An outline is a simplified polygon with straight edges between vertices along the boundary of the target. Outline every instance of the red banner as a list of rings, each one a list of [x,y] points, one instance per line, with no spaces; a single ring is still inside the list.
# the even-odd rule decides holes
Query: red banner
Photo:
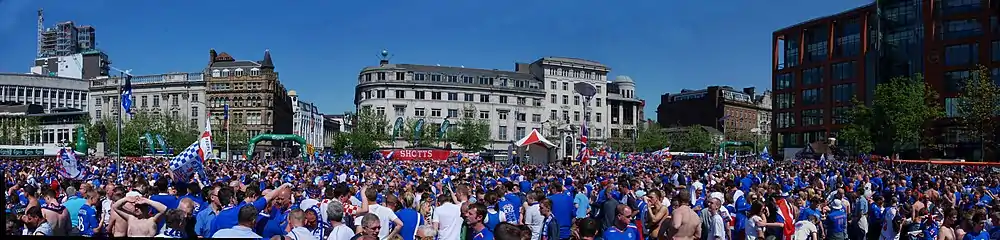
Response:
[[[412,161],[417,160],[417,161],[430,160],[446,160],[450,157],[461,152],[459,151],[453,151],[433,149],[398,149],[394,150],[382,150],[382,154],[384,158],[388,158],[392,160]]]

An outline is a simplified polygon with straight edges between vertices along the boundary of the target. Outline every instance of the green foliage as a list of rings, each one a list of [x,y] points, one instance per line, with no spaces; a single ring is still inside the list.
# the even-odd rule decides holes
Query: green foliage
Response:
[[[700,152],[713,152],[713,139],[712,135],[700,126],[696,125],[684,127],[683,130],[666,134],[671,144],[671,151]]]
[[[453,142],[466,151],[473,152],[477,152],[485,149],[485,146],[490,143],[490,125],[485,119],[476,119],[474,115],[470,114],[463,114],[463,117],[454,124],[446,135],[449,141]],[[463,111],[476,111],[468,107]]]
[[[944,115],[943,109],[938,102],[938,94],[928,85],[924,83],[922,76],[917,76],[913,78],[898,77],[877,85],[870,106],[865,106],[855,99],[853,108],[849,113],[850,122],[842,132],[840,137],[854,144],[859,151],[865,152],[873,150],[877,153],[889,154],[907,151],[918,150],[923,147],[932,147],[933,137],[925,132],[932,122]]]
[[[36,117],[11,116],[9,117],[0,117],[0,145],[26,145],[32,142],[38,142],[41,129],[40,124],[40,119]],[[67,139],[68,141],[72,139]]]
[[[1000,87],[997,86],[990,77],[990,71],[984,66],[980,65],[977,70],[973,72],[972,77],[966,80],[959,95],[960,99],[958,106],[958,110],[960,123],[964,126],[968,133],[979,140],[983,151],[988,147],[995,148],[996,144],[994,140],[996,131],[998,126],[996,120],[997,114],[1000,114]]]
[[[664,148],[670,146],[670,140],[657,123],[643,124],[638,127],[635,143],[637,150],[646,152],[659,150]]]
[[[370,110],[364,109],[354,115],[350,115],[353,125],[351,131],[346,133],[340,133],[335,142],[334,149],[344,149],[340,152],[346,151],[354,156],[362,158],[366,158],[371,156],[373,152],[379,150],[382,143],[389,141],[390,137],[390,125],[383,115],[379,115]]]
[[[419,120],[417,119],[409,119],[405,121],[398,137],[404,138],[409,145],[409,147],[426,147],[433,146],[439,139],[439,130],[434,127],[435,125],[425,121],[422,126],[417,127]]]
[[[186,148],[198,138],[201,130],[197,130],[186,120],[179,117],[173,117],[168,115],[142,111],[138,111],[129,119],[123,119],[123,125],[121,129],[121,152],[123,156],[140,156],[149,154],[149,150],[145,140],[139,139],[147,133],[151,136],[162,135],[167,144],[167,148],[173,148],[176,154]],[[107,139],[106,146],[108,151],[106,154],[113,155],[117,147],[119,133],[116,120],[112,117],[100,119],[86,128],[88,146],[96,147],[101,138],[99,128],[103,127],[107,132]]]
[[[234,153],[240,153],[244,152],[248,146],[250,138],[255,137],[250,135],[241,119],[230,118],[229,129],[226,129],[225,122],[220,116],[219,121],[217,121],[212,125],[213,133],[213,147],[221,152],[224,152],[228,144],[230,151]],[[228,130],[228,142],[226,136]]]

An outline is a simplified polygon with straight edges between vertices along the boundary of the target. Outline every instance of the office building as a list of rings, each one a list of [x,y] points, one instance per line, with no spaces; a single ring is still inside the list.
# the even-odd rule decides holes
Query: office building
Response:
[[[53,147],[67,147],[76,137],[76,129],[86,124],[87,113],[80,109],[64,107],[46,111],[42,105],[34,104],[0,104],[0,145],[19,145]],[[23,122],[29,120],[38,122],[30,123]],[[35,125],[26,128],[29,125]]]
[[[96,31],[94,27],[87,25],[77,26],[71,21],[62,22],[57,24],[52,28],[42,29],[41,14],[39,10],[40,26],[38,38],[39,47],[38,58],[67,56],[84,52],[84,51],[96,49]]]
[[[705,89],[695,90],[684,89],[677,93],[669,93],[661,95],[661,102],[657,109],[657,120],[660,125],[665,128],[699,125],[714,128],[723,132],[727,140],[751,140],[749,139],[739,139],[748,136],[752,136],[761,123],[758,114],[768,111],[754,100],[758,98],[753,87],[745,88],[741,91],[728,86],[710,86]]]
[[[269,51],[265,51],[262,61],[236,60],[226,52],[218,53],[213,48],[209,53],[210,61],[204,72],[207,85],[208,110],[212,112],[212,124],[221,124],[225,104],[229,106],[230,125],[237,124],[242,125],[250,137],[265,133],[282,134],[291,134],[293,130],[293,103],[287,94],[287,90],[280,81]],[[281,146],[285,149],[292,149],[291,142],[275,143],[268,141],[262,141],[256,149],[265,153],[257,156],[270,156],[270,150],[274,150],[276,146]],[[229,136],[233,138],[245,136]]]
[[[132,97],[132,111],[166,115],[181,120],[193,129],[200,131],[205,128],[206,110],[206,82],[202,73],[165,73],[167,74],[139,75],[131,77]],[[90,106],[88,110],[92,123],[107,118],[114,120],[122,109],[120,102],[120,89],[125,82],[120,76],[97,78],[90,81]],[[128,120],[130,115],[125,115],[124,120]]]
[[[391,63],[385,57],[378,66],[365,67],[360,73],[356,89],[355,102],[359,109],[368,109],[379,115],[385,116],[391,125],[398,117],[405,120],[418,119],[425,119],[425,124],[431,124],[432,129],[437,129],[447,118],[449,122],[455,123],[467,118],[485,120],[489,125],[491,143],[484,147],[493,152],[501,159],[506,159],[508,147],[514,142],[525,136],[533,129],[542,129],[543,120],[545,91],[542,82],[529,73],[459,67]],[[385,147],[403,147],[409,144],[401,137],[393,143],[388,143]]]
[[[595,118],[590,121],[596,124],[607,123],[610,135],[610,138],[619,138],[632,140],[637,137],[636,132],[637,128],[645,118],[644,109],[645,101],[637,98],[635,83],[629,76],[617,76],[614,81],[607,83],[606,104],[608,111],[607,119],[602,119],[601,113],[595,113]],[[595,107],[602,107],[603,103],[595,103]]]
[[[290,91],[288,91],[288,95],[293,103],[293,133],[302,137],[306,140],[306,143],[311,145],[316,149],[321,149],[324,145],[324,116],[319,112],[318,107],[314,104],[309,102],[303,101],[297,93],[293,90]]]
[[[938,92],[948,117],[956,117],[959,85],[978,64],[987,66],[997,81],[1000,64],[1000,26],[997,19],[1000,8],[1000,1],[972,0],[882,0],[840,13],[799,23],[773,32],[773,55],[772,59],[774,112],[772,148],[800,149],[808,143],[836,136],[847,121],[847,114],[854,96],[869,105],[876,85],[893,77],[922,75],[925,81]],[[939,126],[940,136],[938,140],[946,148],[932,155],[951,158],[969,158],[979,155],[979,144],[961,140],[961,130],[951,126]],[[852,143],[839,141],[838,145],[850,151]]]
[[[36,104],[42,106],[44,112],[49,112],[53,109],[60,108],[71,108],[80,109],[86,111],[89,109],[88,100],[88,93],[89,85],[87,81],[76,78],[30,74],[0,73],[0,102],[12,102],[20,104]]]

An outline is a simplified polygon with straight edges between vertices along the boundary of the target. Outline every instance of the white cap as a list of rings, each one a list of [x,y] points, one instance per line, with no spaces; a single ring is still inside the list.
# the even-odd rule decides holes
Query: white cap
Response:
[[[832,203],[830,207],[833,209],[834,209],[838,210],[843,208],[842,200],[839,199],[835,199]]]

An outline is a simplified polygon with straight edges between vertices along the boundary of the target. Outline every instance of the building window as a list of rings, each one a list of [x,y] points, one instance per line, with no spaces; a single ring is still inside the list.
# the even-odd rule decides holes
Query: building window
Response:
[[[414,76],[414,80],[418,81],[422,81],[426,80],[425,78],[425,74],[420,73],[416,73],[412,76]]]
[[[982,35],[982,25],[975,19],[964,19],[958,20],[946,21],[938,25],[938,39],[943,40],[950,40],[968,38],[980,36]]]
[[[557,100],[558,95],[554,94],[552,94],[550,95],[551,103],[553,104],[557,104],[558,101]]]
[[[458,81],[458,76],[447,76],[447,81],[453,83],[457,83]]]
[[[964,44],[962,45],[957,45],[949,46],[945,48],[945,64],[949,66],[971,65],[978,62],[978,44]]]
[[[573,99],[573,104],[576,105],[580,105],[580,97],[578,96],[574,96]]]
[[[602,122],[602,113],[598,112],[599,113],[595,113],[595,122],[599,122],[598,123]]]
[[[498,128],[497,137],[498,135],[498,140],[507,140],[507,126],[499,126]]]
[[[385,107],[383,106],[379,106],[377,107],[375,112],[377,116],[385,116]]]
[[[970,71],[966,70],[956,71],[946,72],[944,77],[945,89],[948,92],[958,92],[961,88],[961,87],[970,76]]]
[[[794,75],[791,73],[786,73],[776,76],[777,88],[778,90],[792,88],[794,85]]]
[[[489,95],[485,94],[481,94],[483,95],[480,95],[480,102],[484,103],[488,103],[489,101]]]
[[[551,110],[550,113],[550,120],[557,120],[558,112],[557,110]]]
[[[499,96],[499,103],[503,104],[507,104],[508,102],[508,97],[506,96]]]
[[[153,107],[159,107],[160,96],[158,95],[154,95],[153,98]]]
[[[793,67],[799,65],[800,48],[798,34],[794,34],[787,37],[784,42],[784,67]]]
[[[221,75],[220,70],[216,69],[214,70],[212,70],[212,77],[221,77]]]
[[[982,3],[981,4],[982,0],[935,0],[936,8],[944,15],[950,15],[966,13],[974,13],[980,11]]]
[[[822,88],[819,88],[815,89],[811,89],[803,90],[802,93],[802,100],[804,105],[811,105],[815,104],[822,103]]]
[[[450,118],[454,118],[458,117],[458,109],[448,109],[447,112],[448,113],[447,117]]]
[[[849,62],[844,62],[833,64],[832,69],[832,76],[834,80],[843,80],[850,79],[854,77],[854,69],[856,61],[847,61]]]
[[[837,23],[837,30],[835,44],[835,54],[839,57],[851,57],[859,55],[861,46],[861,39],[860,34],[862,29],[858,19],[851,19],[841,23]]]
[[[785,109],[789,108],[794,107],[795,103],[795,95],[792,93],[781,93],[783,94],[778,94],[775,96],[778,110],[779,109]]]
[[[474,82],[474,78],[470,76],[463,76],[462,79],[463,79],[463,83],[470,84],[472,84]]]
[[[425,97],[425,93],[427,92],[421,91],[414,91],[415,95],[415,99],[426,99]]]
[[[507,120],[508,118],[508,112],[506,111],[498,111],[499,119],[502,120]]]
[[[843,84],[837,85],[833,87],[833,102],[838,103],[845,103],[850,102],[853,98],[855,94],[855,86],[852,82],[847,84]]]
[[[465,93],[467,94],[464,94],[464,100],[467,102],[473,102],[474,100],[474,94],[469,93]]]
[[[381,81],[386,80],[386,73],[384,72],[377,72],[376,75],[376,80],[377,80]]]
[[[568,89],[568,84],[569,86],[568,82],[563,82],[562,85],[562,90],[567,91]]]
[[[490,112],[488,111],[479,111],[479,118],[482,119],[489,119]]]
[[[807,126],[822,125],[824,116],[822,109],[811,109],[809,110],[804,110],[801,112],[802,118],[803,126]]]
[[[399,81],[405,80],[405,74],[406,76],[405,72],[396,72],[396,80],[401,80]]]
[[[991,74],[992,78],[997,85],[1000,85],[1000,68],[994,68],[991,70]]]
[[[958,98],[946,98],[945,101],[945,109],[946,117],[957,117],[961,116],[959,108],[959,104],[961,100]]]
[[[850,122],[850,115],[849,117],[851,107],[845,107],[837,107],[833,108],[833,114],[832,119],[834,124],[846,124]]]
[[[516,121],[523,122],[527,121],[526,120],[526,114],[521,112],[517,112],[515,113],[516,117]]]
[[[602,107],[602,99],[600,98],[595,98],[594,104],[595,102],[596,107]]]
[[[541,122],[541,114],[533,114],[532,117],[532,122],[537,123]]]
[[[435,74],[431,74],[430,77],[431,81],[440,82],[442,80],[441,75]]]
[[[441,117],[441,109],[432,109],[431,112],[431,116],[434,117]]]
[[[458,99],[458,94],[456,93],[447,93],[448,99],[448,100],[453,101],[457,101]]]
[[[562,102],[563,105],[568,105],[569,103],[568,99],[568,95],[563,95],[562,98],[563,101]]]
[[[400,99],[404,99],[405,97],[405,91],[403,90],[395,90],[395,98]]]
[[[172,102],[172,106],[179,106],[179,97],[177,95],[173,95],[172,100],[171,98]]]
[[[147,96],[141,96],[141,107],[144,108],[148,106],[147,103]],[[97,105],[100,106],[100,102],[99,100]]]
[[[579,122],[580,120],[580,112],[578,111],[574,111],[573,117],[573,121],[575,122]]]
[[[414,116],[419,117],[424,117],[425,115],[425,108],[415,108]]]
[[[823,77],[823,72],[822,67],[812,68],[803,70],[802,74],[802,78],[803,86],[807,86],[815,84],[823,83],[822,75]]]
[[[191,113],[190,117],[194,118],[200,115],[198,110],[199,110],[197,106],[192,106],[191,109]]]
[[[222,77],[228,77],[230,75],[230,71],[229,69],[226,69],[222,70],[221,78]]]
[[[396,117],[404,117],[405,115],[406,110],[406,106],[394,106],[394,112]]]
[[[526,133],[526,128],[524,127],[517,127],[516,130],[516,139],[521,139],[525,137]]]
[[[464,112],[464,117],[466,118],[470,118],[470,119],[475,117],[474,114],[475,114],[473,110],[467,109],[466,109],[462,112]]]
[[[237,68],[234,72],[236,77],[242,77],[243,75],[244,70],[241,68]]]
[[[795,116],[794,118],[794,113],[790,112],[781,112],[777,114],[777,127],[780,128],[788,128],[795,127],[796,125]]]
[[[517,97],[517,105],[527,105],[527,101],[525,97]]]
[[[818,62],[823,61],[827,59],[828,43],[828,36],[829,32],[823,29],[827,29],[826,26],[819,26],[806,32],[806,53],[807,51],[805,62]]]

